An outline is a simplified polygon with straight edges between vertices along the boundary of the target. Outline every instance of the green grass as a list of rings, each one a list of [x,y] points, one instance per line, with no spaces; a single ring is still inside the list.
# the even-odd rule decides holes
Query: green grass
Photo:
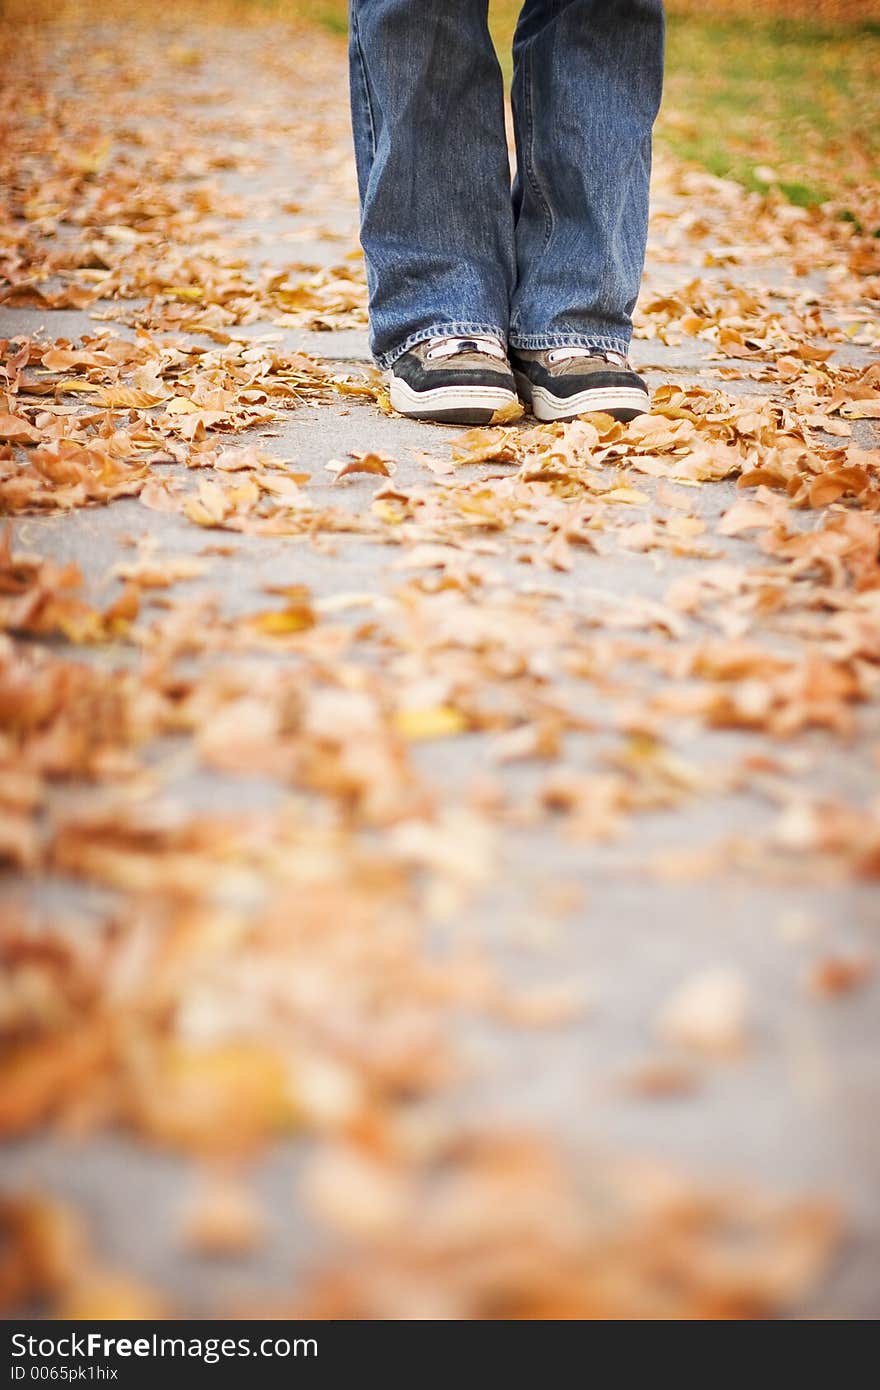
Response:
[[[318,21],[333,32],[343,34],[347,33],[348,26],[347,7],[335,7],[331,8],[326,5],[320,4],[315,7],[317,12],[315,16]]]
[[[880,164],[880,22],[833,28],[775,20],[740,22],[677,17],[670,18],[666,98],[657,137],[678,156],[759,191],[774,183],[794,203],[805,206],[830,200],[858,223],[860,210],[876,193]]]

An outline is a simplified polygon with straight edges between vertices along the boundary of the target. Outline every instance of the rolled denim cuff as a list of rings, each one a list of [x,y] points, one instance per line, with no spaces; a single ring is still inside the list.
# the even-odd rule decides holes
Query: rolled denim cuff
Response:
[[[477,335],[497,337],[504,344],[507,337],[506,330],[497,325],[467,321],[455,321],[448,323],[439,323],[428,328],[415,332],[392,350],[383,354],[374,354],[374,360],[379,368],[385,370],[391,367],[398,358],[418,344],[429,340],[450,337],[465,337]]]
[[[538,351],[575,346],[602,353],[611,351],[627,357],[630,345],[630,337],[615,337],[598,334],[556,333],[530,334],[515,333],[510,335],[509,345],[513,348],[529,351]]]

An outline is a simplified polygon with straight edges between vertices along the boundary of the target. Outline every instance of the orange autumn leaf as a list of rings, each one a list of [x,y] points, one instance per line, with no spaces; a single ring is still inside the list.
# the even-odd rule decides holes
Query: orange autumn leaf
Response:
[[[0,439],[9,443],[24,444],[34,444],[40,442],[41,434],[28,421],[18,416],[6,413],[0,413]]]

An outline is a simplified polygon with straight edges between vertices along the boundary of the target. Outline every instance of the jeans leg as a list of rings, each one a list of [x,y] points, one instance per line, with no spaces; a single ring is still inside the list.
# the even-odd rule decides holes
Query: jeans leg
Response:
[[[353,124],[361,208],[361,240],[365,255],[370,299],[371,347],[380,366],[387,366],[412,343],[447,333],[494,332],[506,339],[515,265],[509,167],[504,128],[502,78],[487,26],[487,0],[350,0],[350,70]]]
[[[652,126],[659,106],[663,76],[664,20],[662,0],[525,0],[514,40],[513,102],[518,170],[513,191],[518,277],[511,304],[510,341],[517,347],[539,349],[575,343],[626,352],[632,333],[631,318],[643,271],[647,231]]]

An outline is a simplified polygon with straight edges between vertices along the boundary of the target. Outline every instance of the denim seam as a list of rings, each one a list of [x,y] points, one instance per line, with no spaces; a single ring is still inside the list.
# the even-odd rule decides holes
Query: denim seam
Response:
[[[506,337],[505,330],[495,325],[466,321],[457,321],[449,323],[437,323],[426,329],[416,331],[390,352],[383,354],[376,354],[374,359],[381,370],[388,370],[398,358],[418,344],[432,339],[480,334],[484,336],[489,335],[496,337],[504,344]]]
[[[530,46],[526,52],[526,70],[523,76],[524,98],[527,132],[527,138],[524,143],[525,163],[525,173],[536,197],[544,212],[546,229],[543,246],[535,259],[535,265],[539,264],[545,255],[551,240],[554,228],[554,218],[551,204],[544,194],[537,177],[534,161],[534,130],[533,107],[532,62],[532,50]],[[514,322],[512,318],[510,328],[514,330]],[[521,314],[517,309],[516,322]],[[535,273],[532,266],[530,273]]]
[[[540,351],[571,346],[578,346],[593,350],[612,351],[627,356],[630,345],[628,340],[599,334],[587,335],[576,333],[555,332],[539,334],[510,334],[510,346],[528,351]]]
[[[372,158],[375,159],[377,149],[376,126],[373,108],[372,97],[366,69],[366,59],[361,41],[356,13],[356,7],[351,5],[351,22],[354,41],[357,51],[360,71],[364,92],[364,101],[369,120],[371,151]]]

